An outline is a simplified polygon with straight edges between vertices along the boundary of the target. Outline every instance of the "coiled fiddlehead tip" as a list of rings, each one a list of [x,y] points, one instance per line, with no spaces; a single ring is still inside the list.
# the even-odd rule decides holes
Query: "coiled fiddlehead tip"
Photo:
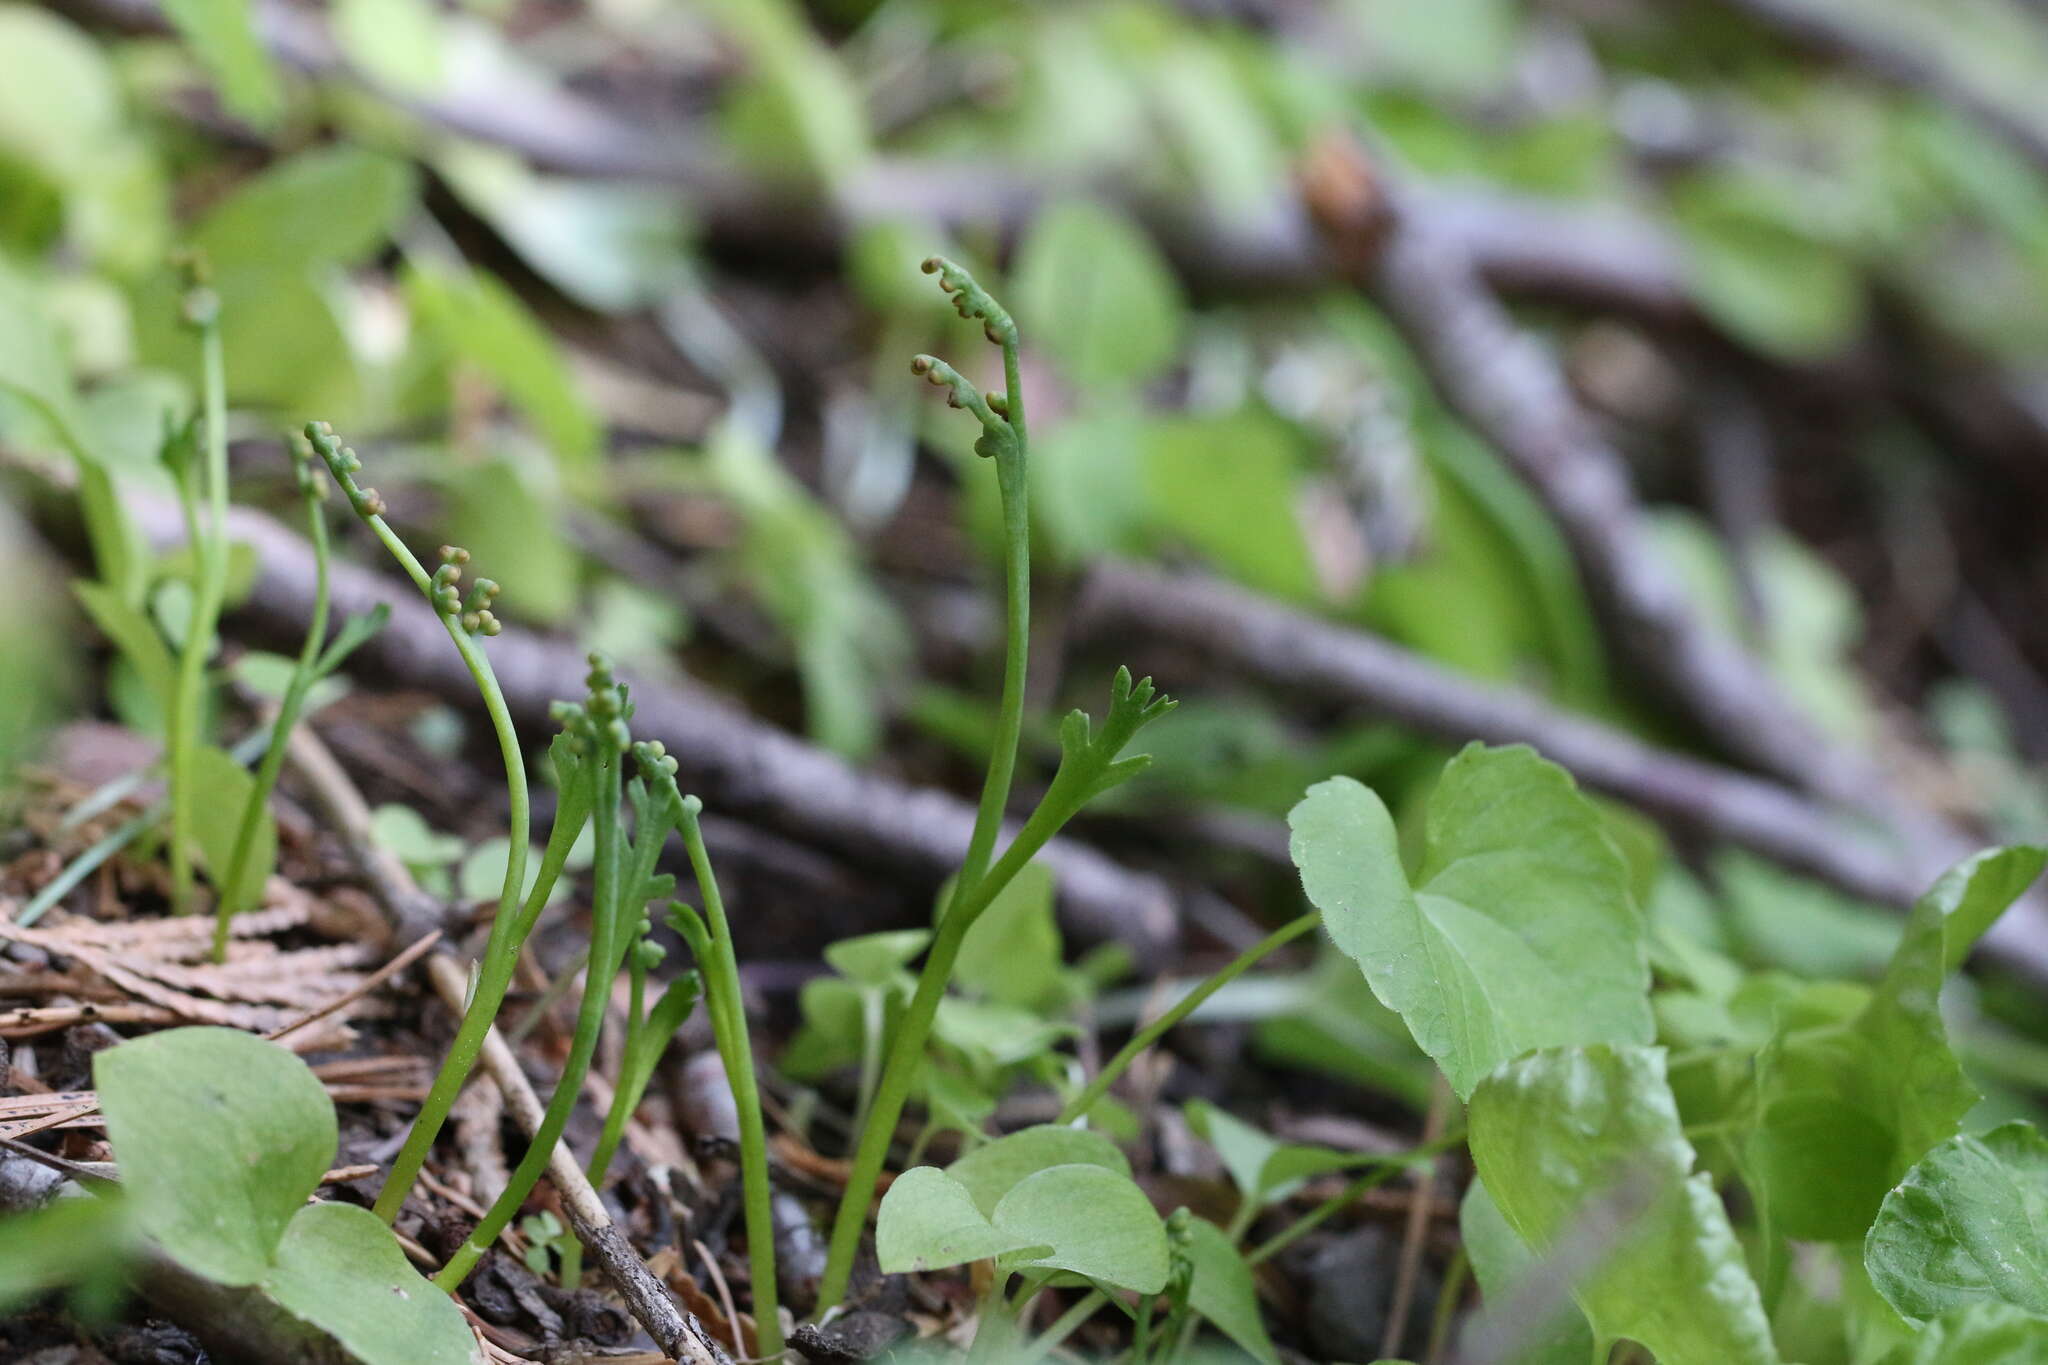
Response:
[[[984,321],[984,334],[992,344],[1014,347],[1017,337],[1015,324],[1006,310],[973,277],[966,269],[944,257],[934,255],[923,262],[921,268],[925,273],[936,275],[941,288],[951,299],[956,310],[963,319]]]

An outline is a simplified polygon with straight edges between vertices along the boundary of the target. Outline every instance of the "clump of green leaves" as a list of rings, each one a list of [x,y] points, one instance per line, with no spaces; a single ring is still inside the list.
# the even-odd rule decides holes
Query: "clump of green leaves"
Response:
[[[1526,749],[1471,747],[1451,761],[1431,797],[1413,871],[1386,807],[1362,784],[1339,778],[1314,786],[1291,815],[1293,857],[1332,937],[1468,1103],[1469,1147],[1479,1177],[1465,1203],[1468,1254],[1490,1295],[1503,1295],[1542,1258],[1597,1233],[1571,1286],[1578,1307],[1540,1335],[1541,1360],[1606,1360],[1612,1344],[1632,1340],[1671,1365],[1777,1365],[1778,1335],[1804,1286],[1792,1242],[1864,1244],[1862,1260],[1840,1266],[1912,1321],[1981,1307],[1991,1318],[1943,1323],[1965,1340],[2012,1309],[2048,1309],[2025,1265],[2043,1254],[2026,1212],[2043,1200],[2038,1140],[2025,1125],[1960,1137],[1957,1127],[1978,1097],[1956,1058],[1938,1003],[1941,987],[1989,925],[2038,877],[2048,852],[2032,846],[1986,851],[1952,869],[1913,909],[1876,984],[1811,983],[1741,968],[1646,922],[1607,822],[1562,771]],[[1898,1319],[1881,1307],[1837,1314],[1835,1336],[1879,1343],[1859,1360],[1928,1361]],[[1739,1228],[1722,1199],[1721,1184],[1740,1183],[1755,1221]],[[1826,1338],[1808,1313],[1802,1341]],[[1653,958],[1664,988],[1651,995]]]

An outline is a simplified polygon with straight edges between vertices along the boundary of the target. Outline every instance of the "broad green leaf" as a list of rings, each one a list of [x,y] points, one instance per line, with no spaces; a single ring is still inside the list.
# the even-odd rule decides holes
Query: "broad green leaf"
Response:
[[[1601,1217],[1611,1195],[1639,1196],[1648,1202],[1624,1230],[1601,1240],[1610,1253],[1573,1291],[1598,1335],[1640,1341],[1662,1365],[1778,1365],[1761,1299],[1721,1202],[1708,1177],[1693,1174],[1694,1151],[1682,1131],[1660,1048],[1590,1046],[1542,1051],[1505,1063],[1475,1088],[1468,1112],[1470,1147],[1478,1171],[1505,1221],[1539,1257],[1586,1217]]]
[[[442,82],[444,58],[440,12],[426,0],[338,0],[332,11],[335,38],[356,66],[390,90],[409,93],[430,93]]]
[[[78,160],[104,150],[105,141],[117,133],[122,119],[122,96],[117,73],[92,38],[61,16],[37,6],[10,4],[0,7],[0,52],[5,54],[7,79],[0,82],[0,153],[27,163],[57,179],[66,179],[82,168]]]
[[[938,1269],[1019,1251],[1045,1249],[1049,1244],[998,1230],[975,1204],[966,1186],[934,1167],[915,1167],[898,1175],[886,1191],[877,1215],[876,1248],[878,1263],[885,1273],[905,1273]]]
[[[1002,1199],[1023,1179],[1041,1170],[1060,1165],[1094,1165],[1126,1177],[1131,1173],[1128,1162],[1116,1145],[1097,1132],[1056,1125],[1038,1125],[979,1146],[950,1165],[945,1173],[966,1188],[975,1206],[991,1217]]]
[[[1048,1245],[1052,1250],[1040,1255],[1035,1248],[1006,1253],[1001,1260],[1005,1268],[1058,1268],[1139,1293],[1157,1293],[1165,1287],[1169,1269],[1169,1250],[1164,1224],[1148,1198],[1126,1174],[1092,1164],[1064,1164],[1040,1170],[1014,1185],[997,1205],[990,1221],[1004,1234],[1025,1243]]]
[[[551,335],[514,292],[493,275],[473,269],[460,274],[432,265],[417,262],[404,279],[407,297],[419,322],[449,355],[475,368],[514,404],[548,442],[564,475],[577,480],[590,474],[602,452],[603,426],[577,387]]]
[[[854,1062],[860,1057],[863,1034],[864,987],[842,977],[822,976],[805,983],[797,996],[803,1024],[779,1062],[784,1073],[801,1080],[817,1080],[837,1067]]]
[[[1019,248],[1013,292],[1017,319],[1027,345],[1048,351],[1071,383],[1083,388],[1120,386],[1145,381],[1160,372],[1178,353],[1184,308],[1173,273],[1149,238],[1118,213],[1088,201],[1071,200],[1053,204],[1040,212]]]
[[[1073,1026],[1044,1018],[1034,1012],[998,1003],[947,995],[939,1003],[933,1031],[934,1039],[959,1052],[969,1063],[984,1073],[1025,1062],[1046,1054],[1061,1037],[1073,1031]]]
[[[360,382],[353,353],[338,320],[334,299],[321,276],[329,265],[264,259],[253,263],[216,266],[212,283],[221,300],[221,330],[230,404],[347,413],[360,399]],[[201,369],[196,335],[178,321],[180,288],[174,273],[165,268],[143,279],[133,291],[137,352],[145,363],[197,380]]]
[[[1444,96],[1479,97],[1506,79],[1519,42],[1518,7],[1506,0],[1351,0],[1344,8],[1370,40],[1375,64],[1403,81]]]
[[[1043,536],[1062,564],[1073,564],[1133,548],[1145,518],[1148,503],[1142,459],[1145,433],[1143,419],[1122,405],[1069,417],[1043,432],[1032,429],[1030,493],[1035,532]]]
[[[2017,845],[1981,851],[1947,871],[1922,899],[1941,915],[1943,950],[1942,966],[1945,973],[1954,973],[1989,927],[2037,880],[2048,861],[2048,845]]]
[[[192,1026],[157,1032],[101,1052],[93,1058],[93,1075],[123,1184],[141,1227],[181,1264],[222,1284],[247,1285],[263,1279],[288,1225],[333,1161],[338,1145],[333,1105],[307,1065],[285,1047],[233,1029]]]
[[[372,836],[376,843],[413,868],[444,866],[463,856],[466,846],[460,838],[433,830],[419,813],[410,807],[393,803],[378,806],[372,813]]]
[[[0,260],[0,391],[23,400],[57,439],[83,464],[92,462],[97,456],[86,444],[86,434],[63,341],[51,323],[45,301],[29,283]]]
[[[1299,512],[1302,453],[1298,436],[1280,420],[1253,408],[1222,416],[1188,416],[1153,422],[1145,436],[1143,477],[1156,537],[1169,544],[1185,543],[1245,585],[1286,599],[1313,599],[1319,591]]]
[[[1680,186],[1673,200],[1681,235],[1687,250],[1687,273],[1706,313],[1741,339],[1768,353],[1791,359],[1808,359],[1837,350],[1852,338],[1864,321],[1863,285],[1857,263],[1836,244],[1816,239],[1778,213],[1758,211],[1757,194],[1723,176],[1700,176]],[[1788,187],[1779,186],[1774,195],[1785,196]]]
[[[261,1280],[265,1291],[288,1311],[326,1332],[367,1365],[474,1365],[478,1358],[475,1338],[455,1301],[420,1277],[384,1223],[365,1208],[323,1201],[301,1208],[286,1227],[274,1264]]]
[[[1188,1250],[1193,1272],[1188,1296],[1191,1307],[1262,1365],[1278,1365],[1278,1357],[1262,1319],[1252,1272],[1223,1229],[1204,1219],[1195,1218],[1190,1226],[1192,1237]],[[1571,1365],[1581,1365],[1583,1355]]]
[[[274,122],[283,107],[283,93],[275,67],[255,28],[253,0],[165,0],[164,12],[181,33],[218,86],[224,102],[234,114],[262,127]]]
[[[1894,1310],[1916,1322],[1981,1303],[2004,1303],[2048,1318],[2048,1142],[2032,1124],[2013,1121],[1980,1136],[1961,1135],[1935,1146],[1884,1199],[1865,1241],[1865,1264],[1874,1285]]]
[[[823,955],[829,966],[853,983],[872,988],[886,987],[898,980],[901,973],[929,944],[933,936],[931,930],[884,931],[841,940],[825,947]]]
[[[195,808],[204,813],[195,832],[209,877],[216,882],[216,892],[238,906],[254,906],[260,902],[262,890],[276,864],[277,840],[275,817],[267,807],[260,812],[251,850],[241,879],[231,888],[218,884],[228,874],[243,813],[256,788],[255,777],[223,749],[202,745],[192,756],[191,778],[195,794]]]
[[[1489,1311],[1498,1312],[1540,1262],[1502,1215],[1480,1179],[1470,1184],[1460,1207],[1460,1238]],[[1566,1302],[1540,1331],[1524,1334],[1516,1365],[1584,1365],[1593,1351],[1592,1333],[1583,1313],[1574,1305]]]
[[[1419,1045],[1436,1059],[1461,1098],[1499,1063],[1535,1048],[1590,1043],[1648,1043],[1653,1034],[1644,925],[1629,895],[1627,869],[1591,803],[1578,793],[1569,775],[1524,746],[1492,749],[1473,744],[1451,761],[1429,799],[1422,865],[1412,884],[1403,868],[1394,822],[1376,793],[1342,776],[1316,785],[1290,815],[1291,854],[1334,942],[1358,963],[1377,997],[1403,1016]]]
[[[961,947],[952,978],[954,984],[967,993],[1026,1009],[1045,1006],[1057,996],[1063,979],[1063,943],[1053,915],[1054,877],[1042,863],[1034,862],[1025,866],[970,927]]]
[[[1929,1321],[1909,1342],[1899,1346],[1882,1358],[1881,1365],[2048,1365],[2048,1335],[2040,1318],[2019,1309],[2002,1305],[1980,1304]]]
[[[1366,597],[1371,621],[1405,642],[1468,673],[1526,686],[1532,668],[1541,668],[1550,696],[1588,710],[1608,702],[1599,631],[1571,555],[1550,517],[1501,457],[1447,417],[1428,413],[1416,423],[1413,438],[1422,446],[1432,492],[1426,544],[1414,557],[1375,568]],[[1388,325],[1376,316],[1337,315],[1350,331],[1380,349],[1400,343],[1377,336]],[[1383,377],[1384,384],[1421,382]]]
[[[729,132],[737,142],[783,170],[798,171],[825,185],[860,169],[870,152],[864,101],[845,68],[812,27],[802,7],[789,0],[716,0],[705,8],[744,53],[752,67],[753,83],[740,85]]]
[[[491,224],[533,269],[577,302],[601,311],[618,312],[651,304],[677,284],[679,258],[684,250],[687,213],[675,197],[646,186],[550,177],[533,172],[520,158],[499,149],[464,144],[440,151],[433,164],[461,200]],[[368,0],[383,5],[394,0]]]
[[[243,183],[205,216],[193,233],[193,244],[205,252],[215,271],[264,267],[279,269],[357,263],[380,248],[410,208],[417,192],[414,177],[406,162],[350,144],[336,144],[299,153]]]
[[[496,902],[502,893],[511,841],[500,836],[483,841],[464,856],[456,877],[456,887],[462,897],[473,902]],[[522,897],[529,893],[538,877],[542,850],[531,846],[520,893]],[[569,894],[569,884],[562,880],[550,893],[548,900],[550,905]]]
[[[504,594],[496,610],[502,616],[558,625],[569,619],[577,606],[581,574],[581,558],[559,528],[560,494],[543,486],[556,482],[544,473],[532,474],[513,460],[501,459],[453,469],[447,482],[450,503],[442,534],[471,551],[479,573],[499,582]]]
[[[174,690],[175,664],[166,644],[146,615],[125,603],[106,583],[75,582],[72,589],[97,626],[136,670],[146,688],[164,709],[169,709]]]
[[[37,1210],[11,1212],[0,1220],[0,1315],[17,1312],[47,1292],[69,1286],[105,1288],[111,1298],[119,1295],[129,1272],[128,1257],[135,1248],[134,1231],[126,1201],[115,1191],[84,1198],[57,1198]]]
[[[1284,1197],[1314,1175],[1367,1163],[1363,1156],[1310,1145],[1284,1143],[1204,1100],[1193,1100],[1184,1108],[1191,1127],[1214,1146],[1242,1196],[1264,1205]]]
[[[344,143],[300,153],[245,181],[203,218],[191,236],[212,267],[213,286],[221,299],[221,327],[231,401],[300,411],[347,412],[360,396],[354,353],[341,329],[330,285],[336,268],[356,263],[380,248],[417,198],[415,181],[407,163]],[[137,350],[146,361],[189,376],[199,373],[196,337],[179,322],[180,282],[165,267],[148,276],[134,290]]]
[[[2042,870],[2044,850],[2021,846],[1979,853],[1946,874],[1910,913],[1891,962],[1865,1007],[1850,1019],[1807,1025],[1780,1005],[1780,1031],[1756,1060],[1755,1127],[1743,1146],[1744,1173],[1765,1198],[1773,1226],[1787,1236],[1816,1240],[1850,1241],[1864,1234],[1887,1191],[1926,1150],[1954,1133],[1958,1123],[1978,1098],[1949,1045],[1938,1001],[1949,968]]]

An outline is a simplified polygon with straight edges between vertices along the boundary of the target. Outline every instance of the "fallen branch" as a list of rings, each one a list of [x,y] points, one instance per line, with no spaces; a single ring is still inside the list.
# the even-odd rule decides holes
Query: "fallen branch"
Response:
[[[1904,908],[1926,890],[1947,863],[1913,858],[1786,786],[1652,746],[1589,718],[1564,711],[1523,690],[1482,683],[1377,637],[1319,619],[1222,581],[1121,565],[1102,565],[1092,571],[1073,608],[1072,627],[1080,637],[1115,639],[1142,660],[1146,640],[1163,641],[1275,689],[1359,706],[1447,742],[1528,743],[1591,787],[1627,801],[1675,831],[1732,844],[1863,898]],[[2018,908],[1998,922],[1984,942],[1993,958],[2035,980],[2048,981],[2048,937],[2037,914]]]
[[[967,846],[974,816],[971,805],[945,792],[913,787],[870,773],[762,722],[727,700],[685,679],[635,682],[636,729],[660,738],[681,763],[683,778],[721,812],[762,824],[862,865],[910,873],[933,888],[955,868]],[[1081,940],[1120,939],[1142,955],[1164,953],[1179,937],[1174,897],[1162,880],[1124,867],[1084,844],[1056,838],[1039,857],[1057,876],[1063,918]],[[446,647],[444,627],[417,593],[353,564],[336,563],[331,573],[336,616],[390,604],[388,627],[351,658],[350,669],[454,698],[475,694],[460,659]],[[315,590],[311,552],[297,535],[259,512],[244,508],[231,514],[229,534],[253,548],[258,568],[246,612],[282,635],[301,630]],[[515,722],[539,731],[551,728],[547,708],[556,699],[580,694],[588,664],[578,647],[514,629],[491,641],[492,662]],[[180,543],[183,527],[169,503],[136,499],[134,510],[147,535],[162,545]],[[421,928],[418,908],[405,912]],[[389,880],[389,867],[372,879]]]
[[[1327,622],[1220,580],[1109,564],[1092,571],[1074,610],[1074,629],[1085,636],[1129,641],[1164,640],[1268,686],[1362,707],[1449,743],[1530,744],[1591,787],[1623,799],[1675,830],[1728,842],[1861,896],[1896,904],[1909,903],[1926,885],[1904,862],[1785,786],[1656,748],[1596,721],[1564,711],[1523,690],[1486,684],[1366,633]]]
[[[517,99],[482,87],[423,97],[390,88],[348,61],[317,12],[271,3],[257,5],[261,32],[277,59],[309,75],[354,85],[427,124],[514,152],[538,170],[586,178],[641,181],[681,189],[710,236],[755,256],[836,263],[853,234],[866,225],[914,220],[949,231],[995,229],[1007,238],[1026,226],[1042,204],[1075,192],[1113,199],[1141,218],[1187,279],[1202,289],[1261,293],[1319,287],[1331,279],[1331,263],[1298,202],[1287,193],[1224,219],[1173,199],[1136,195],[1132,177],[1018,176],[1016,169],[962,160],[875,158],[837,178],[829,201],[815,185],[777,180],[704,145],[689,126],[630,121],[567,90],[521,91]],[[1463,241],[1496,285],[1518,292],[1569,299],[1664,321],[1696,317],[1676,247],[1659,227],[1626,214],[1461,189],[1430,200],[1440,232]],[[156,0],[63,0],[59,7],[86,21],[139,32],[170,31]]]
[[[1740,12],[1811,52],[1836,61],[1900,89],[1927,96],[1970,117],[2000,137],[2044,171],[2048,171],[2048,122],[1996,93],[1950,58],[1939,43],[1929,43],[1903,31],[1887,31],[1872,21],[1887,7],[1798,0],[1720,0],[1724,7]],[[1907,3],[1898,7],[1904,13],[1914,7]],[[2042,107],[2037,98],[2031,108],[2036,112]]]
[[[1312,167],[1309,200],[1334,249],[1390,313],[1449,405],[1503,454],[1550,511],[1592,593],[1638,666],[1726,752],[1798,789],[1875,818],[1917,876],[1927,881],[1982,843],[1924,808],[1896,787],[1879,765],[1823,736],[1789,701],[1760,662],[1703,622],[1653,541],[1623,460],[1579,407],[1555,359],[1519,328],[1486,285],[1461,242],[1435,234],[1427,216],[1412,211],[1413,196],[1352,144],[1333,141],[1322,147]],[[1985,944],[2036,973],[2048,962],[2042,896],[2035,892],[1998,923]]]
[[[1449,406],[1502,453],[1549,510],[1629,656],[1726,752],[1805,791],[1875,816],[1927,857],[1947,859],[1967,842],[1900,795],[1874,763],[1824,737],[1792,706],[1760,663],[1701,619],[1653,541],[1623,461],[1576,402],[1556,360],[1519,328],[1483,281],[1464,243],[1436,232],[1429,217],[1410,210],[1414,198],[1353,146],[1330,142],[1317,156],[1311,198],[1327,234],[1404,334]]]

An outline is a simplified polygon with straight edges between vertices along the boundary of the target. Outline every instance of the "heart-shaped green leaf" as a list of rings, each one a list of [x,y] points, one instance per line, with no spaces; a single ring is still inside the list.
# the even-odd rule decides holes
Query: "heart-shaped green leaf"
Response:
[[[1022,1179],[1052,1166],[1081,1164],[1098,1166],[1127,1178],[1131,1171],[1127,1160],[1115,1144],[1098,1132],[1057,1125],[1041,1125],[1022,1130],[976,1148],[947,1167],[945,1172],[967,1189],[977,1209],[991,1218],[1000,1202]]]
[[[2048,1317],[2048,1140],[2031,1124],[2013,1121],[1979,1136],[1957,1136],[1934,1147],[1885,1198],[1865,1242],[1865,1263],[1874,1286],[1895,1309],[1909,1319],[1923,1320],[1975,1304],[2004,1303]]]
[[[1502,1215],[1480,1179],[1472,1181],[1460,1208],[1460,1237],[1489,1312],[1498,1312],[1538,1265],[1538,1259]],[[1585,1317],[1575,1304],[1565,1302],[1533,1331],[1521,1331],[1517,1365],[1583,1365],[1593,1352],[1593,1338]]]
[[[181,1264],[224,1285],[249,1285],[263,1279],[289,1223],[329,1168],[338,1147],[333,1105],[304,1061],[281,1046],[230,1028],[196,1027],[162,1031],[101,1052],[94,1059],[94,1078],[123,1183],[141,1227]]]
[[[1191,1239],[1187,1248],[1193,1271],[1188,1300],[1193,1309],[1262,1365],[1278,1365],[1278,1357],[1260,1314],[1256,1288],[1250,1269],[1223,1229],[1198,1217],[1190,1223]]]
[[[1314,1175],[1370,1163],[1369,1156],[1310,1145],[1285,1143],[1205,1101],[1195,1099],[1186,1106],[1185,1113],[1194,1131],[1213,1145],[1243,1197],[1265,1204],[1284,1197]]]
[[[1649,1348],[1661,1365],[1776,1365],[1779,1360],[1763,1305],[1723,1206],[1707,1175],[1693,1175],[1694,1150],[1684,1136],[1661,1049],[1597,1046],[1540,1052],[1506,1063],[1476,1088],[1468,1112],[1470,1152],[1505,1222],[1540,1256],[1583,1220],[1605,1218],[1623,1223],[1601,1239],[1604,1261],[1573,1287],[1578,1301],[1600,1336],[1634,1340]]]
[[[209,876],[215,880],[217,893],[236,906],[248,907],[260,903],[262,890],[275,866],[277,849],[276,821],[267,807],[259,812],[251,848],[234,889],[219,885],[232,867],[241,814],[256,789],[256,777],[225,751],[210,745],[195,750],[191,771],[198,810],[219,813],[217,818],[200,820],[196,833]]]
[[[476,1365],[476,1341],[454,1301],[426,1281],[412,1267],[388,1228],[370,1211],[341,1203],[319,1203],[301,1208],[287,1228],[272,1266],[262,1281],[265,1291],[288,1311],[326,1332],[368,1365]]]
[[[877,1215],[876,1246],[879,1265],[887,1274],[934,1270],[1013,1252],[1049,1250],[1049,1245],[999,1231],[975,1204],[966,1187],[935,1167],[914,1167],[895,1178],[885,1195]]]
[[[1742,1148],[1745,1176],[1764,1197],[1773,1225],[1783,1235],[1812,1240],[1851,1241],[1863,1236],[1886,1193],[1922,1153],[1951,1135],[1978,1097],[1951,1049],[1938,1004],[1944,979],[1986,929],[2039,874],[2045,855],[2040,848],[2021,846],[1979,853],[1951,870],[1913,907],[1888,967],[1864,1009],[1848,1020],[1812,1026],[1781,1010],[1779,1031],[1756,1060],[1756,1127]]]
[[[1394,822],[1376,793],[1346,777],[1316,784],[1290,814],[1291,855],[1336,944],[1358,963],[1375,994],[1402,1017],[1462,1098],[1497,1064],[1535,1048],[1598,1043],[1648,1043],[1653,1036],[1644,924],[1631,899],[1627,869],[1595,810],[1564,771],[1526,747],[1490,748],[1473,744],[1449,763],[1429,800],[1422,866],[1412,885],[1403,868]]]
[[[824,948],[825,961],[840,975],[857,984],[873,988],[885,987],[894,983],[898,975],[931,941],[932,931],[918,929],[874,933],[841,940]]]
[[[1022,1251],[1004,1255],[1003,1264],[1009,1268],[1040,1267],[1066,1270],[1107,1284],[1148,1294],[1164,1289],[1169,1271],[1169,1250],[1164,1224],[1146,1196],[1128,1176],[1093,1164],[1067,1164],[1041,1170],[1017,1183],[998,1203],[991,1221],[1004,1235],[1051,1248],[1048,1252]]]

